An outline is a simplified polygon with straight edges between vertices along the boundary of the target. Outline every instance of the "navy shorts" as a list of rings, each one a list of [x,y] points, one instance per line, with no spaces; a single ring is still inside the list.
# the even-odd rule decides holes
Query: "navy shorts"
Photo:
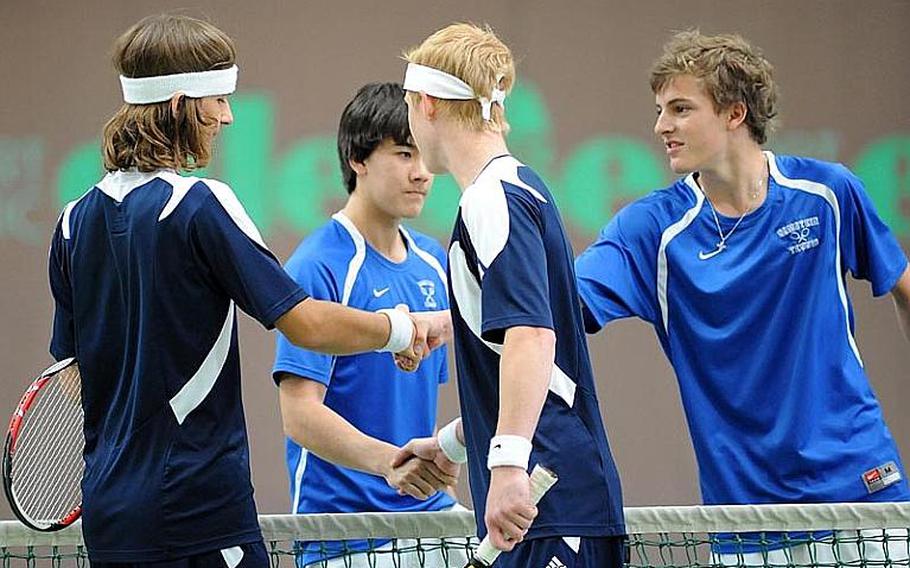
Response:
[[[249,543],[178,559],[153,562],[122,563],[90,562],[91,568],[268,568],[270,565],[264,542],[260,541]]]
[[[517,545],[511,552],[502,554],[494,564],[494,568],[622,568],[627,559],[626,536],[615,536],[613,537],[555,537],[527,540]]]

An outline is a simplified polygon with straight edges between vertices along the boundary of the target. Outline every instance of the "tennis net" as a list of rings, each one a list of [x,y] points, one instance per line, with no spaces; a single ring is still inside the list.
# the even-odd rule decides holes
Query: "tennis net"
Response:
[[[713,568],[737,566],[777,568],[910,567],[910,503],[864,503],[858,504],[702,506],[626,508],[629,568]],[[296,566],[368,568],[389,567],[462,567],[477,546],[473,514],[463,510],[431,513],[283,515],[263,515],[260,519],[272,566]],[[13,521],[0,522],[0,566],[89,566],[78,525],[56,533],[36,533]]]

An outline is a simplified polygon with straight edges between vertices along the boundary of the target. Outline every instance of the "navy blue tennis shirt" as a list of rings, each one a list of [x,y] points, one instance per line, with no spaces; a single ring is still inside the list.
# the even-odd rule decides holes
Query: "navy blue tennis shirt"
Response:
[[[552,196],[538,174],[508,154],[492,159],[462,195],[449,251],[449,275],[459,391],[472,492],[479,535],[485,536],[484,511],[491,475],[486,466],[487,450],[498,423],[500,362],[506,330],[520,325],[552,329],[556,337],[556,351],[547,395],[533,439],[530,466],[540,464],[554,471],[560,480],[538,503],[539,514],[526,536],[527,540],[560,536],[597,537],[619,535],[625,533],[620,482],[599,410],[574,273],[574,256]]]
[[[171,171],[143,172],[112,172],[82,197],[66,206],[54,233],[49,260],[49,276],[56,307],[50,352],[58,359],[75,355],[82,370],[86,469],[83,481],[83,533],[91,560],[107,562],[159,561],[227,548],[261,539],[250,479],[249,455],[242,404],[235,310],[242,309],[267,328],[307,295],[282,269],[230,188],[218,181],[180,176]]]

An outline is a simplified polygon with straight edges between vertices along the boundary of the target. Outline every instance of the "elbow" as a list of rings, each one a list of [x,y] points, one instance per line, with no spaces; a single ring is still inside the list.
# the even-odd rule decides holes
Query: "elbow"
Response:
[[[505,339],[507,343],[513,343],[517,346],[522,345],[530,352],[546,355],[550,358],[555,357],[556,337],[553,330],[549,328],[539,327],[518,327],[507,330]]]
[[[550,359],[555,361],[556,347],[556,337],[554,331],[546,328],[543,332],[544,332],[539,339],[540,348],[550,354]]]
[[[318,301],[308,298],[297,305],[284,315],[276,322],[276,326],[289,341],[298,347],[312,351],[331,354],[331,338],[326,330],[329,323]]]
[[[306,431],[305,420],[295,413],[292,417],[287,413],[283,413],[282,418],[282,429],[284,435],[302,447],[306,447]]]
[[[283,432],[285,436],[301,447],[308,449],[312,449],[312,442],[310,434],[312,430],[308,425],[306,420],[303,416],[285,417],[282,419],[283,425]]]

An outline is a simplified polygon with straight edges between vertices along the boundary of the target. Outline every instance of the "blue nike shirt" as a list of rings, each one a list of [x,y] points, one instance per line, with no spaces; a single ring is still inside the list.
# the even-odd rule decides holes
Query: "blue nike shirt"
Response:
[[[302,242],[286,264],[286,271],[314,297],[370,311],[406,304],[412,312],[448,309],[444,251],[433,239],[402,227],[400,231],[407,246],[407,258],[399,263],[390,261],[370,246],[352,222],[342,213],[336,213],[332,220],[312,233]],[[433,436],[435,429],[439,385],[447,381],[446,346],[435,350],[413,374],[398,370],[389,353],[370,353],[347,356],[331,356],[312,352],[293,346],[279,333],[273,375],[288,373],[316,381],[326,386],[324,404],[366,435],[400,446],[415,438]],[[431,511],[451,508],[455,502],[447,493],[439,492],[424,501],[398,494],[382,477],[343,467],[325,460],[286,438],[286,458],[290,483],[291,511],[297,513],[396,512]],[[308,545],[303,560],[304,565],[340,555],[344,551],[368,550],[366,540]],[[372,546],[381,546],[386,541],[373,541]]]
[[[767,200],[757,209],[745,216],[720,253],[714,254],[719,234],[707,199],[691,175],[624,208],[602,231],[597,241],[576,259],[576,268],[589,331],[593,332],[614,319],[636,316],[651,323],[675,371],[698,462],[702,496],[706,504],[859,501],[902,501],[910,499],[904,468],[865,373],[854,333],[854,318],[846,284],[847,273],[870,282],[875,296],[890,292],[908,263],[894,236],[878,216],[859,179],[842,166],[810,159],[766,153],[770,172]],[[738,220],[719,216],[725,235]]]

